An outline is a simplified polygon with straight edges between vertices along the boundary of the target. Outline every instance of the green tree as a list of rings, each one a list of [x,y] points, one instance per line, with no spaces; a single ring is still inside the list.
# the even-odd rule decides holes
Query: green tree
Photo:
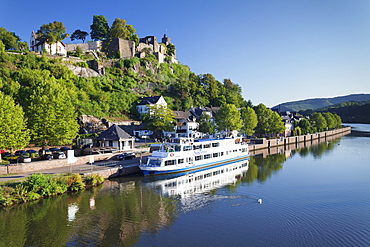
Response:
[[[209,119],[211,119],[210,115],[204,112],[202,112],[202,113],[198,119],[196,120],[199,125],[198,126],[198,131],[203,133],[214,134],[215,132],[215,127],[211,120]]]
[[[9,150],[18,149],[22,149],[28,144],[30,139],[29,132],[26,128],[26,121],[24,117],[24,113],[22,107],[19,105],[15,104],[14,100],[0,91],[0,145],[0,149],[11,149]]]
[[[255,132],[260,135],[264,135],[269,133],[269,119],[271,115],[271,110],[267,108],[264,104],[260,104],[254,107],[255,113],[257,114],[257,118],[258,122],[256,128],[255,127]]]
[[[136,45],[139,43],[139,39],[137,34],[135,34],[136,32],[132,25],[128,25],[124,19],[116,18],[111,27],[110,32],[110,38],[120,38],[133,41],[137,44]]]
[[[0,53],[4,53],[5,51],[5,46],[3,42],[2,41],[1,39],[0,41]]]
[[[327,125],[327,123],[325,119],[321,113],[317,113],[315,112],[310,118],[311,125],[316,128],[317,131],[322,131],[326,129]]]
[[[174,55],[176,50],[175,46],[171,43],[170,43],[166,46],[167,50],[167,53],[166,51],[167,55],[172,56]]]
[[[333,114],[330,112],[324,112],[326,113],[322,113],[322,114],[325,119],[327,124],[327,128],[330,129],[334,129],[336,126],[336,119],[335,119]]]
[[[250,107],[243,107],[241,110],[241,118],[243,122],[243,125],[241,129],[243,133],[247,135],[247,136],[251,136],[254,134],[255,130],[254,130],[258,124],[257,115],[254,110]]]
[[[28,125],[31,132],[31,139],[33,143],[43,146],[50,145],[61,145],[70,144],[77,134],[79,126],[76,120],[77,115],[71,99],[66,90],[54,81],[50,79],[46,81],[39,81],[29,88],[30,93],[27,105],[27,115],[29,120]]]
[[[70,38],[73,42],[76,38],[76,40],[82,40],[83,44],[84,43],[86,38],[88,35],[89,34],[85,31],[81,31],[80,29],[78,29],[74,31],[71,36]]]
[[[333,114],[335,121],[335,128],[339,128],[342,124],[342,120],[340,116],[334,113]]]
[[[42,41],[44,41],[49,44],[57,43],[62,40],[68,37],[69,34],[66,33],[66,28],[65,28],[63,23],[62,22],[54,21],[54,22],[47,24],[43,24],[37,32],[36,31],[37,36],[37,40]],[[50,47],[50,54],[52,53],[51,46]]]
[[[161,105],[152,105],[154,106],[149,106],[149,113],[145,113],[143,116],[143,122],[147,124],[147,128],[155,133],[156,136],[161,136],[164,130],[165,131],[173,131],[175,122],[174,121],[174,115],[172,111],[168,107]]]
[[[303,118],[298,122],[296,127],[300,127],[301,130],[303,134],[312,133],[313,133],[313,130],[311,124],[309,120],[305,118]]]
[[[268,132],[271,134],[279,134],[285,132],[285,126],[283,120],[282,122],[282,117],[276,112],[275,111],[271,111],[271,115],[269,119],[268,118],[269,130]]]
[[[77,57],[81,56],[83,52],[80,46],[77,46],[75,50],[75,52]]]
[[[20,39],[14,32],[7,31],[5,28],[1,27],[0,28],[0,41],[2,41],[5,46],[5,50],[13,49],[17,49],[20,47],[18,47]]]
[[[241,94],[242,91],[240,86],[236,84],[235,84],[229,79],[224,79],[223,82],[223,89],[222,91],[226,99],[227,103],[232,104],[233,104],[237,107],[241,107],[241,105],[244,101],[244,100]]]
[[[217,130],[221,131],[225,130],[229,136],[232,131],[236,130],[240,130],[242,126],[242,121],[240,116],[240,112],[236,109],[235,105],[231,104],[226,104],[222,106],[221,106],[215,117],[215,121]]]
[[[106,19],[103,15],[94,15],[93,18],[93,22],[91,26],[90,27],[91,32],[90,33],[91,39],[96,41],[99,40],[104,40],[108,39],[110,35],[110,31],[108,23]]]

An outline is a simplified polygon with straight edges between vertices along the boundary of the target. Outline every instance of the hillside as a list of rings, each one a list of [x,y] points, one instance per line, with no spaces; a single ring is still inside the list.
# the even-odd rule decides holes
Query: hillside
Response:
[[[315,110],[317,109],[335,105],[340,104],[344,102],[362,102],[364,103],[368,101],[370,102],[370,94],[350,94],[352,95],[341,96],[330,98],[323,98],[309,99],[284,103],[281,104],[273,107],[273,109],[279,108],[280,107],[282,111],[296,111],[296,112],[304,110],[311,109]]]

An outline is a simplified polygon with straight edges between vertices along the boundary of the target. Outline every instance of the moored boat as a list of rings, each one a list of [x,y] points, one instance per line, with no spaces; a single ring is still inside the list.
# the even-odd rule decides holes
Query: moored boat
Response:
[[[165,174],[190,172],[208,169],[233,163],[249,159],[249,152],[247,143],[243,142],[241,138],[207,139],[201,139],[195,140],[192,138],[187,138],[182,137],[178,138],[174,138],[169,142],[162,143],[158,151],[153,151],[152,155],[148,158],[147,162],[139,166],[144,175],[161,175]]]

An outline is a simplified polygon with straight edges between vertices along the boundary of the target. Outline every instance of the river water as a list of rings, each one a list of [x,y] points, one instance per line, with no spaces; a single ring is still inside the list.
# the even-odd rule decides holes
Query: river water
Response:
[[[370,246],[370,136],[362,136],[357,133],[309,147],[264,157],[257,156],[235,165],[184,177],[161,179],[147,179],[139,175],[106,181],[103,186],[76,194],[69,194],[0,210],[0,247],[23,246]],[[370,125],[352,124],[357,129],[370,132]],[[258,199],[262,199],[262,203],[258,203]]]

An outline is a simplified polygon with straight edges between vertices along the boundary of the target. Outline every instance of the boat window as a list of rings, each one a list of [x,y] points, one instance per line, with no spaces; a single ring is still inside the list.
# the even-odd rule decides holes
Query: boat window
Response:
[[[214,142],[216,143],[212,143],[212,147],[217,147],[221,144],[218,142]]]
[[[147,165],[151,167],[159,167],[161,165],[162,159],[156,158],[150,158],[148,161]]]
[[[217,175],[220,174],[220,171],[215,171],[214,170],[213,175]]]
[[[195,156],[195,161],[202,160],[202,156],[198,155],[200,156]]]
[[[211,158],[211,154],[206,154],[205,156],[204,154],[204,159],[207,159]]]
[[[176,153],[177,152],[181,151],[181,146],[180,145],[176,145],[175,148]]]
[[[224,152],[222,152],[221,151],[220,156],[223,156],[224,154]]]
[[[178,159],[178,164],[180,164],[184,163],[184,159]]]
[[[183,149],[183,151],[188,151],[192,150],[192,146],[184,146]]]
[[[176,164],[176,160],[166,160],[165,162],[165,166],[174,165]]]
[[[219,153],[213,153],[213,157],[219,157]]]
[[[203,147],[204,148],[210,148],[211,146],[211,144],[209,142],[208,144],[204,144]]]
[[[203,148],[202,147],[202,145],[200,144],[198,145],[193,145],[193,149],[196,150]]]

